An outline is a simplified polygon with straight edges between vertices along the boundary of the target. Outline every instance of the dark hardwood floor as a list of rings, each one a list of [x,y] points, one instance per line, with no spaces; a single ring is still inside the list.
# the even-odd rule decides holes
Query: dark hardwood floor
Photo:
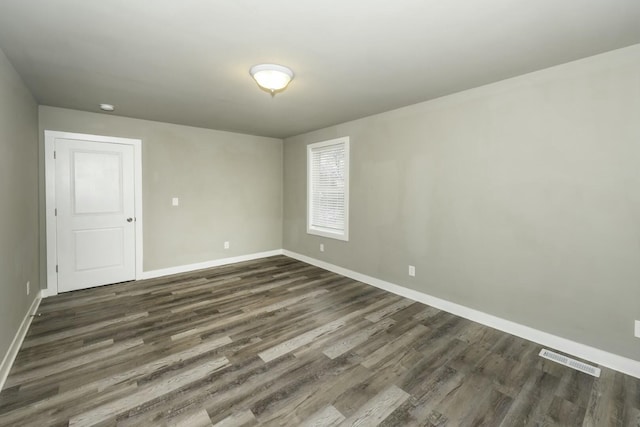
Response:
[[[0,426],[239,426],[268,425],[307,426],[640,426],[640,380],[605,368],[597,379],[538,357],[541,346],[283,256],[270,258],[157,279],[113,285],[56,296],[43,300],[0,397]]]

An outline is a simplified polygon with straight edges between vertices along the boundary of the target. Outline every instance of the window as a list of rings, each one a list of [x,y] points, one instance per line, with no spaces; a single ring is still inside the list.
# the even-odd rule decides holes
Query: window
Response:
[[[307,180],[308,186],[307,233],[316,235],[348,241],[349,172],[349,136],[336,139],[307,145]]]

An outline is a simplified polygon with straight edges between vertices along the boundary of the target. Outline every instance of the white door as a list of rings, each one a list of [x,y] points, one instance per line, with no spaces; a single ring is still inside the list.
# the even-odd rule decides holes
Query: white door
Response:
[[[58,138],[55,142],[55,181],[58,283],[58,292],[64,292],[135,279],[135,210],[134,149],[131,145]]]

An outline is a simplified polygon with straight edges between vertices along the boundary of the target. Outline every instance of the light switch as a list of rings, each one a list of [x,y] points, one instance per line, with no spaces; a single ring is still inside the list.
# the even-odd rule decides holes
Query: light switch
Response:
[[[175,197],[173,198],[172,199],[172,206],[178,206],[179,204],[179,198]]]

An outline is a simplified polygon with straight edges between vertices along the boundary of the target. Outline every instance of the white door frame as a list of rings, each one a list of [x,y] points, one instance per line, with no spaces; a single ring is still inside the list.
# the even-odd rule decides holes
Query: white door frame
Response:
[[[55,139],[60,138],[119,144],[131,145],[134,150],[134,176],[135,236],[135,280],[142,279],[143,246],[142,183],[142,174],[141,139],[135,139],[75,133],[45,130],[45,142],[44,146],[45,162],[45,187],[46,233],[47,279],[47,288],[43,290],[43,296],[58,295],[57,264],[57,231],[55,210],[56,206],[55,183],[56,172],[55,151]]]

